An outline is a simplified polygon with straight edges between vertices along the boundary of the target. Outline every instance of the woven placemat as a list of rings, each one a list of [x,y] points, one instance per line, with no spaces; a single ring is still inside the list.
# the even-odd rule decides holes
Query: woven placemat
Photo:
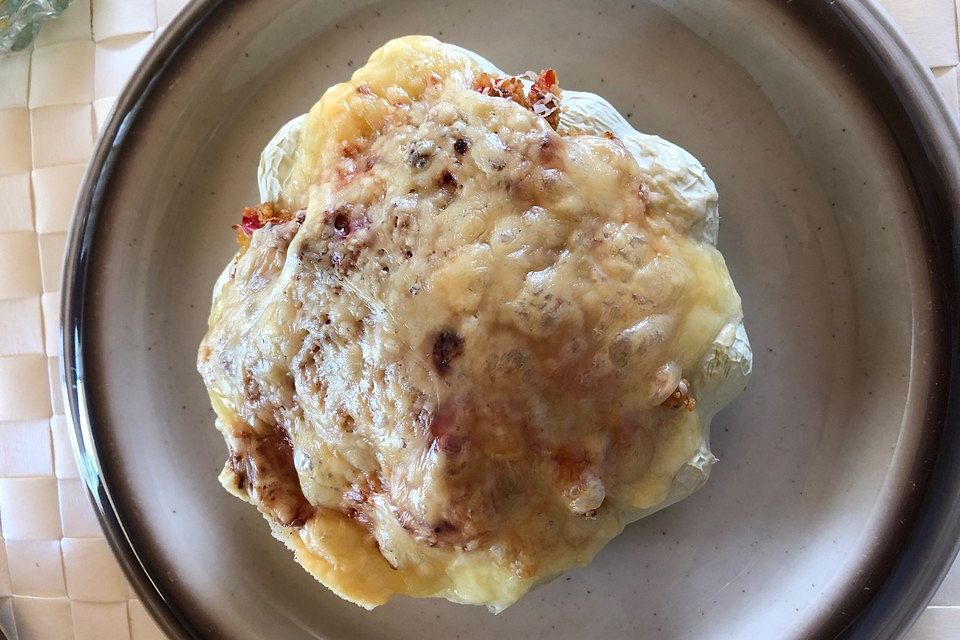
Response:
[[[130,73],[154,39],[187,0],[75,0],[62,17],[44,24],[32,50],[0,57],[0,274],[0,453],[0,629],[11,640],[161,640],[163,636],[130,589],[104,539],[80,481],[71,450],[58,383],[57,335],[61,263],[73,199],[98,131]],[[915,43],[954,110],[958,102],[958,11],[954,0],[881,0]],[[954,571],[910,637],[916,639],[960,639],[960,569]]]

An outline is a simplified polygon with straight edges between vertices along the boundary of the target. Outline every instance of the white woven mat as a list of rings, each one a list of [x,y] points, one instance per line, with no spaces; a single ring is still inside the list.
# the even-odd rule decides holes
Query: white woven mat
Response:
[[[76,0],[60,19],[44,24],[33,50],[0,57],[0,275],[0,443],[0,627],[10,640],[144,640],[164,638],[127,584],[104,539],[80,481],[69,444],[58,382],[57,335],[60,271],[73,198],[99,128],[132,69],[163,27],[187,0]],[[938,80],[941,90],[955,109],[958,102],[958,14],[956,0],[881,0],[907,32]],[[960,640],[960,570],[955,569],[911,635],[912,640]]]

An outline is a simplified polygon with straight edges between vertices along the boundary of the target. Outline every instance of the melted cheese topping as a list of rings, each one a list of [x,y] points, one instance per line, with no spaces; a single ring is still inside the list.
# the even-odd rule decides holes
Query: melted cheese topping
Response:
[[[557,132],[541,117],[511,100],[474,91],[483,63],[431,38],[411,37],[389,42],[346,82],[328,90],[307,116],[291,168],[280,183],[280,203],[303,214],[269,222],[256,232],[219,281],[199,364],[232,455],[220,479],[232,492],[258,505],[304,567],[337,594],[368,608],[398,594],[441,597],[503,610],[537,583],[588,560],[630,521],[665,504],[691,460],[708,458],[704,428],[708,419],[692,403],[717,404],[703,368],[741,318],[740,302],[721,256],[709,242],[705,212],[681,201],[647,157],[616,136],[588,135],[567,122]]]

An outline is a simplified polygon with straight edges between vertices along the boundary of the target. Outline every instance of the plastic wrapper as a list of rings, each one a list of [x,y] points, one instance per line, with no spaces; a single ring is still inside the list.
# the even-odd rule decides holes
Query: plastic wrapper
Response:
[[[69,6],[71,0],[0,0],[0,53],[23,50],[31,44],[41,27],[41,23],[57,16]]]

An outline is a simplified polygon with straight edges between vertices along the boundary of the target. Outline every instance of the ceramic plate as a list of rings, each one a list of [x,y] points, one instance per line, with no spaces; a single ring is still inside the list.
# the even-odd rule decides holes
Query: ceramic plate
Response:
[[[957,370],[956,263],[958,200],[958,134],[930,79],[877,8],[864,1],[673,0],[587,3],[562,0],[352,2],[199,0],[166,29],[117,104],[82,188],[63,287],[65,384],[83,473],[112,544],[144,602],[173,638],[252,639],[347,638],[708,638],[895,637],[914,619],[955,555],[960,507],[960,432],[950,380]],[[720,460],[708,485],[694,496],[630,527],[590,564],[537,589],[502,615],[439,601],[399,598],[371,613],[338,599],[301,570],[253,508],[226,494],[215,479],[226,453],[194,362],[215,278],[236,248],[231,228],[243,206],[255,202],[258,152],[281,125],[309,108],[327,86],[347,77],[376,47],[394,36],[423,32],[474,50],[508,70],[557,68],[563,86],[605,95],[640,130],[673,140],[699,157],[716,182],[721,198],[721,246],[739,290],[756,356],[750,388],[714,421],[713,446]]]

